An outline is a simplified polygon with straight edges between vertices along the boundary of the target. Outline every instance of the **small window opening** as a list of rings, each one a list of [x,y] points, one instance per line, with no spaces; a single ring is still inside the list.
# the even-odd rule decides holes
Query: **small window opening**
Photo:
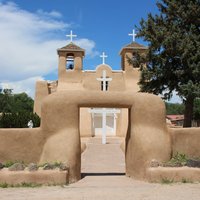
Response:
[[[73,70],[74,68],[74,55],[72,54],[68,54],[66,58],[66,70]]]
[[[133,61],[137,61],[137,54],[135,53],[132,54],[132,59]]]
[[[105,81],[105,90],[107,91],[108,89],[108,81]],[[104,83],[102,80],[101,82],[101,89],[103,92],[103,87]]]
[[[139,68],[140,66],[139,67],[138,54],[135,52],[133,52],[132,57],[132,61],[134,69],[135,68]]]

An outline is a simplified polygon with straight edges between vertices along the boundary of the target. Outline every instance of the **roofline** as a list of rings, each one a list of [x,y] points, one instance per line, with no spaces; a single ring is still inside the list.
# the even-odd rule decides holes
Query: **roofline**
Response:
[[[147,50],[150,48],[145,46],[143,47],[124,47],[120,50],[119,55],[121,55],[122,51],[126,49],[130,50],[128,49],[133,50]]]
[[[69,49],[70,50],[66,49],[59,48],[58,50],[57,48],[57,53],[62,52],[82,52],[85,57],[85,51],[83,48],[82,50],[72,49],[71,50]]]

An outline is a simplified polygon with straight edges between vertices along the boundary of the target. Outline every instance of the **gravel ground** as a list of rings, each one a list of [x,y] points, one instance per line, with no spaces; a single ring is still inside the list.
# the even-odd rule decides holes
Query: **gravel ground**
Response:
[[[187,199],[192,200],[200,200],[200,184],[172,184],[168,185],[162,184],[152,184],[144,182],[133,180],[124,176],[87,176],[80,181],[80,182],[66,186],[62,187],[58,186],[45,187],[37,188],[14,188],[0,189],[0,199],[3,200],[113,200],[173,200],[171,199],[179,200],[183,200]]]

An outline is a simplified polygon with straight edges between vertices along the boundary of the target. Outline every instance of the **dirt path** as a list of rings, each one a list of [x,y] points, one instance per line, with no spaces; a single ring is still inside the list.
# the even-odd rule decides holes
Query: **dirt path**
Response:
[[[89,140],[87,149],[82,156],[82,171],[85,177],[78,182],[64,187],[57,186],[55,187],[27,188],[16,188],[0,189],[0,200],[113,200],[170,200],[174,199],[179,200],[183,200],[187,199],[192,200],[200,200],[200,184],[172,184],[168,185],[162,184],[152,184],[131,179],[124,176],[124,156],[119,147],[121,141],[117,139],[109,139],[107,145],[102,146],[100,143],[100,139]]]

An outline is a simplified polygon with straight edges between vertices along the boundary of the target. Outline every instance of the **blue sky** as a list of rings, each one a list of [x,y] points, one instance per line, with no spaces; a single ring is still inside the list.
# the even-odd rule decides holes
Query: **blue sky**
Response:
[[[53,37],[65,40],[65,35],[72,29],[74,33],[78,35],[78,38],[87,38],[95,42],[95,46],[94,50],[100,53],[104,50],[108,56],[107,63],[115,69],[120,69],[120,58],[118,54],[121,48],[126,44],[131,43],[131,37],[127,34],[131,32],[135,25],[138,25],[142,17],[146,18],[149,12],[155,13],[157,11],[156,2],[155,0],[127,0],[123,1],[109,0],[78,0],[74,1],[66,0],[33,0],[35,1],[27,0],[15,0],[14,2],[21,8],[30,12],[34,12],[41,10],[44,12],[50,12],[54,11],[58,12],[62,15],[59,20],[71,25],[69,28],[64,28],[61,30],[57,31]],[[92,57],[86,56],[84,64],[84,68],[89,69],[94,69],[101,61],[98,55]],[[138,42],[143,43],[142,39],[137,39]],[[52,77],[48,76],[50,78]]]
[[[156,0],[127,0],[123,1],[109,0],[78,0],[74,1],[68,0],[0,0],[0,41],[1,45],[0,52],[0,83],[2,87],[8,87],[14,89],[14,92],[27,92],[30,96],[34,97],[34,89],[36,80],[57,80],[58,57],[56,49],[64,46],[69,42],[65,35],[70,33],[71,29],[78,37],[73,41],[86,50],[86,56],[84,60],[84,69],[95,69],[97,65],[102,63],[100,55],[104,50],[108,56],[105,63],[110,65],[114,69],[120,69],[120,59],[119,52],[122,47],[132,42],[132,38],[128,35],[136,25],[139,25],[141,18],[146,18],[149,12],[154,14],[158,11],[156,5]],[[136,39],[137,43],[145,44],[142,39]]]

